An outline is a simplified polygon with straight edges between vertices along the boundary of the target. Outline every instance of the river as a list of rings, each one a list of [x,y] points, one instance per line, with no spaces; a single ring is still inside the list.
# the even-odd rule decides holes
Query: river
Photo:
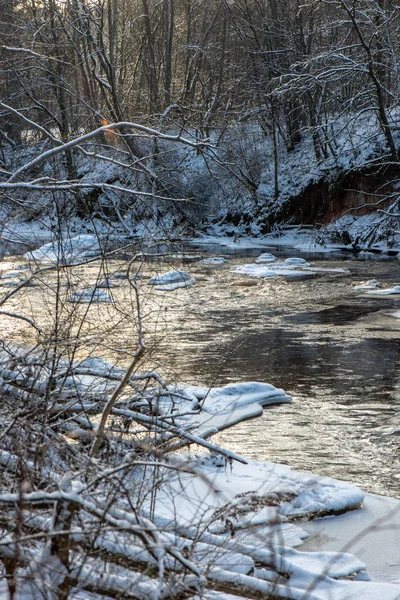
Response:
[[[213,441],[251,458],[287,464],[297,470],[314,472],[354,482],[369,492],[400,497],[399,451],[400,447],[400,320],[392,315],[400,309],[400,296],[375,297],[355,292],[353,286],[363,280],[377,278],[386,288],[400,283],[399,263],[395,260],[357,260],[349,256],[303,256],[324,267],[345,268],[347,273],[320,273],[313,279],[290,281],[282,279],[255,280],[232,273],[231,266],[253,261],[261,250],[230,254],[228,264],[216,268],[196,262],[182,266],[198,280],[194,287],[169,293],[155,292],[144,277],[180,264],[170,259],[142,264],[138,285],[142,291],[145,334],[150,349],[144,367],[156,369],[169,380],[217,387],[234,381],[264,381],[282,388],[293,397],[293,404],[266,408],[262,417],[239,424],[214,436]],[[85,356],[88,352],[125,363],[136,344],[134,311],[130,311],[132,292],[126,281],[114,279],[121,286],[111,291],[118,302],[114,304],[87,306],[65,303],[58,309],[73,331],[76,341],[75,356]],[[104,275],[105,266],[92,265],[79,268],[60,284],[55,273],[40,276],[39,285],[21,291],[2,308],[25,314],[42,326],[54,319],[54,303],[58,292],[67,293]],[[32,344],[35,333],[26,323],[2,316],[2,339],[27,344]],[[3,270],[25,263],[20,257],[8,257],[1,266]],[[114,274],[124,270],[124,260],[113,260],[106,268]],[[271,250],[282,257],[297,255],[289,249]],[[219,247],[200,251],[224,253]],[[65,333],[65,348],[71,348],[71,341]]]

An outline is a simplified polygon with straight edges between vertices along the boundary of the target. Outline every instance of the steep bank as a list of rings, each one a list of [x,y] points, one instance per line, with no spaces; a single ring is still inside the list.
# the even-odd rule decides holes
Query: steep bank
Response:
[[[277,222],[290,222],[294,224],[319,224],[326,225],[352,211],[357,216],[362,216],[373,213],[378,209],[385,210],[390,206],[398,189],[400,173],[400,165],[386,164],[378,161],[366,168],[328,173],[316,182],[311,182],[297,195],[292,196],[275,212],[270,214],[270,218]]]

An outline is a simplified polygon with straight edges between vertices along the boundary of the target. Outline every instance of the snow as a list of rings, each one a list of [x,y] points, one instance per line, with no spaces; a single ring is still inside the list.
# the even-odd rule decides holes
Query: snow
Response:
[[[311,551],[322,546],[330,551],[341,551],[345,549],[355,554],[368,565],[368,571],[373,580],[391,582],[400,580],[400,546],[399,541],[400,519],[400,501],[395,499],[376,495],[366,494],[362,510],[344,514],[339,516],[327,517],[302,523],[302,527],[308,532],[309,538],[304,545],[304,549]]]
[[[255,382],[245,382],[247,383],[229,384],[221,388],[207,388],[192,386],[182,386],[176,385],[167,387],[168,394],[161,394],[157,405],[164,415],[173,409],[175,422],[180,425],[190,426],[199,436],[204,437],[246,419],[258,416],[263,413],[263,406],[291,402],[291,398],[281,389],[276,388],[270,384]],[[198,412],[190,414],[193,410]]]
[[[269,263],[265,266],[255,263],[240,265],[231,269],[235,274],[248,275],[254,278],[269,278],[278,277],[297,278],[301,279],[307,276],[312,276],[318,273],[347,273],[347,269],[311,266],[308,262],[301,258],[296,257],[286,258],[283,262]]]
[[[398,285],[391,288],[384,289],[378,290],[374,290],[368,291],[365,293],[372,295],[377,295],[381,296],[390,295],[395,295],[400,294],[400,285]]]
[[[278,259],[272,254],[268,253],[263,253],[257,258],[255,262],[259,264],[260,263],[267,263],[274,262]]]
[[[266,278],[277,277],[277,273],[268,266],[261,266],[257,264],[245,264],[233,268],[232,271],[237,274],[244,275],[249,275],[255,278]]]
[[[97,237],[89,234],[81,234],[74,237],[48,243],[34,251],[23,254],[27,260],[58,264],[75,264],[98,255],[100,251],[100,245]]]
[[[188,272],[184,271],[173,270],[163,274],[159,274],[152,277],[148,282],[149,285],[164,285],[189,281],[191,279],[191,275]]]
[[[86,289],[78,290],[67,297],[67,302],[74,303],[104,303],[115,302],[114,298],[110,294],[107,290],[100,289],[94,288],[88,288]]]
[[[370,290],[375,289],[380,287],[381,285],[379,281],[375,279],[374,279],[363,282],[362,282],[354,287],[354,290],[361,291],[366,290]]]
[[[214,266],[220,266],[228,262],[227,258],[222,257],[214,256],[216,257],[212,257],[201,260],[200,263],[201,264],[209,265]]]
[[[182,288],[191,287],[196,281],[189,273],[185,271],[174,270],[163,274],[159,274],[152,277],[148,282],[149,285],[154,285],[156,290],[165,291],[173,291]]]
[[[196,283],[195,279],[190,277],[190,278],[184,281],[178,281],[174,283],[169,283],[157,285],[156,284],[154,290],[165,291],[173,291],[181,288],[185,288],[190,287]]]
[[[297,257],[292,257],[284,260],[283,263],[285,267],[293,267],[291,268],[301,267],[299,268],[309,267],[310,265],[305,259]]]

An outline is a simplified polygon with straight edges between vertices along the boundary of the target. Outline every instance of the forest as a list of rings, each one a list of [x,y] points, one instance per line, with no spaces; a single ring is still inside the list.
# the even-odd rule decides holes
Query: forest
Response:
[[[380,234],[389,239],[396,230],[398,161],[399,17],[397,5],[387,0],[375,1],[233,1],[189,0],[31,1],[3,0],[1,8],[1,63],[2,83],[0,145],[3,173],[2,192],[5,204],[16,211],[29,192],[30,211],[46,213],[45,197],[53,208],[53,195],[77,217],[97,216],[119,222],[135,214],[134,221],[175,214],[175,224],[206,226],[223,221],[250,231],[266,233],[278,223],[328,223],[351,207],[369,213],[382,209],[388,218]],[[26,188],[40,174],[53,180]],[[30,152],[44,157],[29,168]],[[366,243],[377,241],[366,233]],[[185,144],[168,144],[172,138]],[[61,153],[62,161],[49,158]]]

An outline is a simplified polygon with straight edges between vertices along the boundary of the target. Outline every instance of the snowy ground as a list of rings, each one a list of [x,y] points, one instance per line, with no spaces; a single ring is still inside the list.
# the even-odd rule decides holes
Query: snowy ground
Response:
[[[158,477],[162,483],[155,498],[141,500],[141,511],[146,518],[150,516],[161,532],[160,543],[169,544],[173,541],[181,549],[191,540],[195,540],[191,560],[207,569],[208,585],[237,585],[246,592],[242,597],[272,593],[274,597],[298,600],[393,600],[400,597],[400,586],[386,582],[400,579],[397,529],[400,523],[400,502],[368,495],[366,508],[362,507],[365,495],[356,486],[330,478],[294,471],[287,466],[245,459],[203,439],[212,432],[259,413],[263,405],[291,401],[284,392],[267,384],[253,382],[209,389],[192,386],[173,386],[147,389],[143,394],[124,397],[113,411],[114,415],[156,424],[173,417],[173,428],[179,427],[189,442],[203,444],[203,452],[169,454],[158,468]],[[63,382],[67,405],[71,408],[71,392],[88,400],[91,394],[98,399],[101,393],[110,393],[124,372],[101,360],[92,358],[73,365],[71,376]],[[124,534],[110,532],[97,538],[97,545],[112,554],[147,555],[143,548],[132,545]],[[81,496],[87,502],[90,497],[78,478],[72,486],[75,501]],[[139,402],[151,403],[159,416],[149,417],[138,412]],[[79,428],[73,431],[73,417],[65,434],[76,440]],[[321,516],[349,511],[345,516],[309,521]],[[369,581],[369,561],[380,584]],[[44,385],[46,372],[42,372],[41,380],[36,380],[37,391]],[[29,583],[25,583],[25,595],[16,595],[17,600],[29,597]],[[0,457],[4,464],[11,459],[9,453],[3,452]],[[60,376],[54,380],[60,382],[66,365],[59,364]],[[19,387],[23,382],[23,371],[16,374]],[[228,600],[230,596],[219,591],[219,600]],[[214,598],[213,593],[205,591],[204,598]],[[13,381],[11,371],[1,372]],[[301,547],[308,532],[311,540]],[[68,486],[60,483],[68,498]],[[6,493],[0,496],[12,500],[13,496]],[[117,568],[118,581],[125,581]],[[122,500],[121,510],[129,508]],[[130,455],[122,459],[129,465]],[[61,388],[56,397],[62,400]],[[33,376],[29,366],[26,375]],[[146,477],[141,485],[148,485]]]
[[[345,550],[353,553],[368,565],[368,571],[372,579],[376,581],[395,582],[400,583],[400,501],[392,498],[368,494],[364,498],[362,510],[332,517],[327,517],[302,523],[302,528],[309,534],[309,538],[304,542],[304,550],[311,551],[323,548],[329,551],[341,551]]]

